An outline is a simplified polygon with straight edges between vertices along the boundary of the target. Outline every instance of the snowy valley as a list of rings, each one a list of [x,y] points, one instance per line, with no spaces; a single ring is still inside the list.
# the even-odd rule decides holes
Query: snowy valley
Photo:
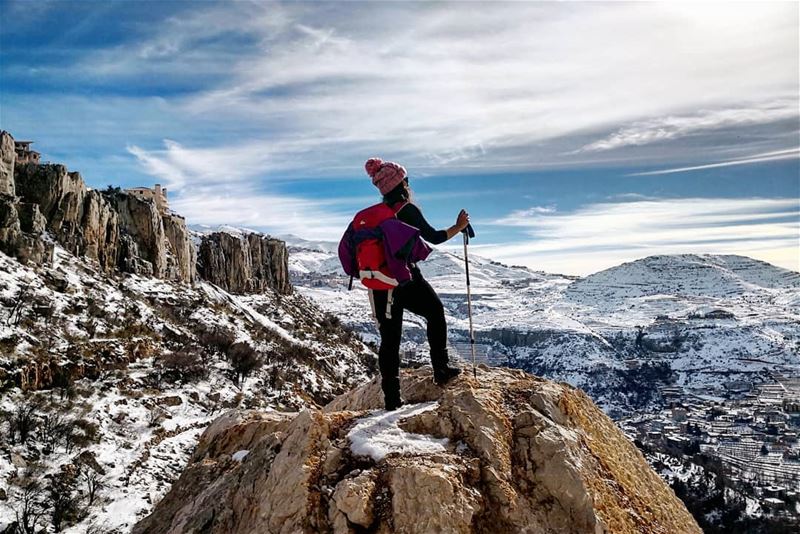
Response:
[[[723,398],[727,392],[746,383],[769,381],[772,374],[800,372],[800,274],[748,258],[736,256],[652,256],[582,278],[537,272],[523,267],[510,267],[470,254],[473,318],[480,359],[495,365],[506,365],[564,381],[586,390],[610,415],[618,417],[658,405],[662,397],[658,388],[677,387],[692,395]],[[287,236],[290,252],[289,267],[296,289],[369,339],[376,339],[366,290],[356,282],[353,291],[347,291],[348,279],[341,271],[334,243],[305,243]],[[470,360],[464,257],[438,250],[420,266],[424,276],[438,292],[446,308],[451,345],[463,360]],[[409,313],[404,333],[408,359],[426,362],[424,322]]]

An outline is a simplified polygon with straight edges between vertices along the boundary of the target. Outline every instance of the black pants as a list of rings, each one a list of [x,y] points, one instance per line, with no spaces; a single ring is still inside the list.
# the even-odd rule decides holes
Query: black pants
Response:
[[[379,352],[379,366],[384,383],[399,376],[400,357],[399,353],[402,331],[403,310],[407,310],[426,319],[427,323],[427,337],[430,348],[431,363],[434,369],[441,369],[447,367],[449,361],[446,347],[447,339],[447,331],[443,306],[438,296],[428,282],[423,278],[418,269],[414,269],[412,281],[393,290],[393,302],[390,319],[386,317],[388,291],[373,290],[373,299],[381,337]]]

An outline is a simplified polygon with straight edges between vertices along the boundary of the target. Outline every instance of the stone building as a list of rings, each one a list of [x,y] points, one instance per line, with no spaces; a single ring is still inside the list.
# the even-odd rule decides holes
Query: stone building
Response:
[[[147,200],[153,200],[161,214],[166,214],[169,212],[169,208],[166,188],[162,188],[160,184],[155,184],[154,189],[143,187],[132,188],[124,190],[128,193],[136,197]]]
[[[30,149],[30,145],[34,142],[30,141],[20,141],[14,140],[14,147],[16,155],[16,163],[20,164],[29,163],[40,163],[40,153]]]

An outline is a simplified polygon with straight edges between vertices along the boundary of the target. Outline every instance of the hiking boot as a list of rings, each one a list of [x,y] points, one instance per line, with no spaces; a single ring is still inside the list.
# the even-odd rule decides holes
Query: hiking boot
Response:
[[[398,398],[385,399],[385,411],[393,411],[398,409],[405,404],[404,400],[400,397],[396,397]]]
[[[461,372],[461,368],[454,368],[449,366],[443,368],[434,370],[434,381],[437,385],[442,386],[446,384],[453,378],[458,376]]]
[[[399,376],[387,379],[383,379],[381,383],[384,396],[385,409],[388,411],[392,411],[401,407],[404,403],[401,397]]]

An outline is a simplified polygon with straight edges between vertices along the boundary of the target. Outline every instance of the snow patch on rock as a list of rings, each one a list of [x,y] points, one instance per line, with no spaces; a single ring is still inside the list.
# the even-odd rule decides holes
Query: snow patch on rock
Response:
[[[393,411],[378,410],[368,417],[362,418],[350,431],[347,436],[351,444],[351,451],[358,456],[370,456],[374,461],[379,461],[388,455],[394,453],[398,453],[403,455],[428,454],[446,451],[447,439],[438,439],[431,436],[407,432],[399,427],[398,423],[403,420],[422,413],[438,409],[438,402],[428,402],[419,404],[407,405]]]

